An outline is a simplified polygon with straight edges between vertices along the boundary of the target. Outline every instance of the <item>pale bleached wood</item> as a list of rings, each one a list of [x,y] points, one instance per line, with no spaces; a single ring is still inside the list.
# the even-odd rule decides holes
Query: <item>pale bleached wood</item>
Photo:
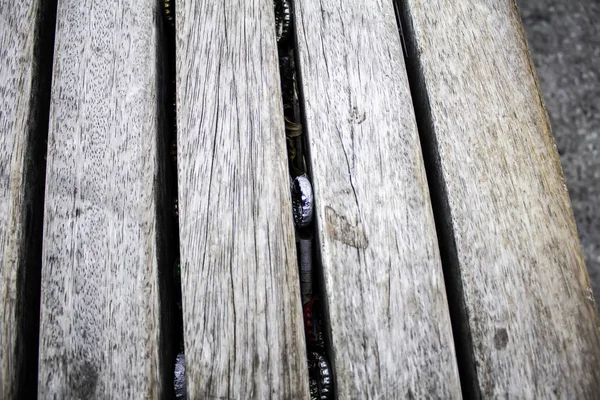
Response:
[[[127,0],[116,3],[72,0],[60,0],[58,10],[49,132],[44,231],[40,334],[39,399],[115,398],[124,399],[159,398],[170,389],[161,383],[161,376],[169,360],[160,359],[159,316],[157,222],[158,123],[157,76],[157,28],[158,2],[149,0]]]
[[[308,144],[311,160],[320,248],[331,334],[331,354],[335,372],[335,385],[339,398],[460,398],[460,387],[436,234],[419,140],[392,1],[295,0],[296,29]]]
[[[48,77],[47,58],[49,54],[45,47],[52,45],[52,36],[48,37],[48,28],[52,28],[52,12],[39,0],[13,1],[0,2],[0,316],[0,399],[30,398],[34,395],[37,364],[38,321],[39,311],[39,279],[41,259],[41,237],[43,201],[44,164],[43,155],[45,143],[49,85],[45,81]]]
[[[567,192],[547,116],[529,55],[519,16],[513,0],[453,1],[401,0],[403,26],[415,74],[415,98],[419,104],[427,146],[432,150],[432,164],[436,166],[437,180],[433,183],[440,188],[445,241],[449,249],[450,267],[462,292],[462,330],[471,336],[471,350],[460,354],[471,380],[465,386],[474,397],[493,398],[597,398],[600,391],[600,340],[598,320]]]
[[[184,0],[177,2],[177,81],[179,193],[182,289],[186,362],[189,397],[193,399],[218,398],[308,398],[308,379],[288,174],[272,0],[237,0],[225,2],[209,0]]]

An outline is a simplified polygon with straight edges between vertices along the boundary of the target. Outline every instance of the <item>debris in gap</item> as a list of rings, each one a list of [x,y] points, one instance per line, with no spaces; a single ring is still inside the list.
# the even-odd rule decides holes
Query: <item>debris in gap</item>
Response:
[[[167,97],[167,107],[171,108],[172,124],[172,139],[169,150],[169,156],[175,171],[177,170],[177,141],[176,112],[176,96],[175,89],[176,85],[174,72],[175,64],[174,58],[175,54],[174,44],[175,32],[175,0],[161,0],[161,4],[165,23],[166,36],[170,45],[167,49],[167,62],[171,67],[172,79],[168,88]],[[187,400],[187,392],[185,368],[185,359],[183,337],[181,337],[179,345],[180,351],[176,357],[174,367],[173,387],[176,400]],[[181,294],[180,290],[181,284],[180,261],[178,260],[174,263],[173,272],[174,284],[176,288],[176,311],[181,315],[182,309]],[[173,205],[173,217],[178,221],[179,214],[178,205],[177,192],[175,189],[175,194],[172,199]]]
[[[312,186],[308,175],[303,151],[304,141],[303,129],[300,123],[301,118],[296,85],[296,74],[294,58],[294,50],[289,39],[292,21],[291,16],[291,0],[275,0],[276,35],[278,43],[281,86],[290,177],[294,223],[296,228],[296,236],[301,294],[308,354],[310,400],[330,400],[333,395],[333,386],[330,365],[326,355],[323,325],[323,317],[318,297],[314,296],[318,291],[314,286],[314,228],[313,224],[314,202]]]
[[[302,125],[291,121],[285,116],[285,126],[289,165],[292,178],[307,174],[306,173],[306,166],[304,162],[302,140]],[[285,108],[292,111],[287,111],[293,114],[294,107],[289,105]]]
[[[297,177],[293,181],[291,191],[292,195],[293,211],[294,222],[297,227],[302,228],[309,226],[311,224],[313,217],[313,211],[314,207],[312,187],[306,173]]]
[[[274,3],[275,8],[276,34],[277,42],[281,42],[287,39],[289,35],[291,22],[291,13],[290,0],[275,0]]]
[[[162,5],[164,16],[166,20],[171,27],[174,27],[174,17],[175,19],[174,10],[174,0],[162,0]]]
[[[187,398],[186,393],[186,387],[185,364],[185,356],[183,352],[180,352],[177,356],[175,364],[174,375],[174,386],[176,399],[184,400]]]
[[[312,351],[308,353],[310,381],[310,392],[311,400],[327,400],[331,398],[332,394],[332,379],[330,366],[326,358],[322,353]]]
[[[298,254],[300,271],[299,272],[302,304],[305,304],[309,302],[313,296],[313,263],[312,258],[313,252],[312,248],[313,242],[313,236],[311,231],[305,234],[300,236],[297,242],[297,250]]]
[[[307,343],[309,350],[320,351],[325,351],[325,344],[323,336],[322,321],[322,317],[320,305],[318,297],[312,297],[307,303],[303,305],[303,312],[305,323],[305,334]]]

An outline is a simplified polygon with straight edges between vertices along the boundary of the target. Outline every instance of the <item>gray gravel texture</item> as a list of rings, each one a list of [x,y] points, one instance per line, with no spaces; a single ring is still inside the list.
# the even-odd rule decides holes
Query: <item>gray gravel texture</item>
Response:
[[[600,211],[598,207],[600,200],[600,0],[517,0],[527,35],[530,48],[551,122],[562,164],[597,304],[600,305]]]

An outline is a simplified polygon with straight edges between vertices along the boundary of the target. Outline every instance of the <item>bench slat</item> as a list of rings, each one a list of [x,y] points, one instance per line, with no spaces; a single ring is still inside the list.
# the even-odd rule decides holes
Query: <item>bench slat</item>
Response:
[[[273,0],[215,2],[211,0],[186,0],[177,3],[177,79],[179,195],[182,291],[188,394],[190,398],[308,398],[308,380],[290,195],[285,138],[275,39]]]
[[[461,353],[470,380],[467,385],[472,395],[488,398],[597,398],[600,388],[600,335],[595,307],[573,216],[558,157],[514,0],[463,2],[402,0],[402,20],[418,86],[419,109],[433,164],[437,166],[437,183],[444,209],[442,227],[456,286],[460,288],[464,341],[471,337],[470,350]]]
[[[166,368],[160,357],[159,305],[157,217],[158,124],[157,75],[157,3],[149,0],[116,2],[60,1],[58,9],[48,149],[42,283],[42,300],[40,335],[39,397],[43,399],[60,398],[159,398],[170,390],[161,383],[161,375]]]
[[[43,58],[48,56],[44,46],[51,45],[51,37],[40,37],[47,33],[47,26],[51,25],[51,15],[41,1],[33,0],[3,3],[0,7],[0,297],[0,399],[29,398],[34,395],[37,358],[39,299],[39,281],[41,266],[41,237],[43,202],[43,155],[47,125],[47,113],[49,85],[44,80],[48,75]]]
[[[335,387],[340,398],[460,398],[460,389],[447,302],[424,166],[403,58],[402,49],[392,2],[351,0],[342,4],[334,0],[297,0],[295,13],[301,81],[314,188],[319,241],[331,335],[331,354],[335,372]]]

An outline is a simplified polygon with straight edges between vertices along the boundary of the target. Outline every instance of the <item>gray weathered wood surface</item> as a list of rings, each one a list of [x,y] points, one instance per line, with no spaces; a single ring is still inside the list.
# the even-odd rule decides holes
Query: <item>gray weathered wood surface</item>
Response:
[[[597,316],[567,192],[548,120],[527,48],[519,16],[513,0],[465,2],[402,0],[404,30],[417,77],[422,121],[439,175],[436,184],[441,188],[445,217],[443,221],[452,269],[462,289],[464,332],[471,335],[471,354],[458,354],[465,358],[471,372],[469,391],[479,398],[596,398],[600,392],[600,339]]]
[[[47,111],[47,92],[41,93],[48,85],[40,82],[41,44],[40,32],[46,20],[43,16],[44,8],[39,0],[0,3],[0,316],[0,399],[29,398],[35,389],[35,371],[37,367],[37,323],[39,311],[39,281],[41,241],[41,216],[43,197],[43,168],[38,164],[44,160],[41,150],[45,140],[37,135],[45,129],[43,107]]]
[[[179,196],[183,309],[188,392],[190,398],[308,398],[308,380],[290,195],[285,138],[274,28],[273,0],[238,0],[227,2],[185,0],[177,3],[177,79]]]
[[[343,4],[334,0],[296,0],[295,8],[299,61],[316,208],[326,301],[330,322],[333,365],[335,369],[335,387],[340,398],[459,398],[461,393],[436,235],[421,150],[392,2],[351,0]]]
[[[126,0],[118,3],[71,0],[59,1],[57,22],[48,147],[42,278],[39,376],[38,391],[40,399],[103,398],[158,398],[169,389],[162,386],[160,374],[165,367],[159,355],[159,315],[157,225],[157,163],[158,108],[157,91],[157,2],[148,0]]]

